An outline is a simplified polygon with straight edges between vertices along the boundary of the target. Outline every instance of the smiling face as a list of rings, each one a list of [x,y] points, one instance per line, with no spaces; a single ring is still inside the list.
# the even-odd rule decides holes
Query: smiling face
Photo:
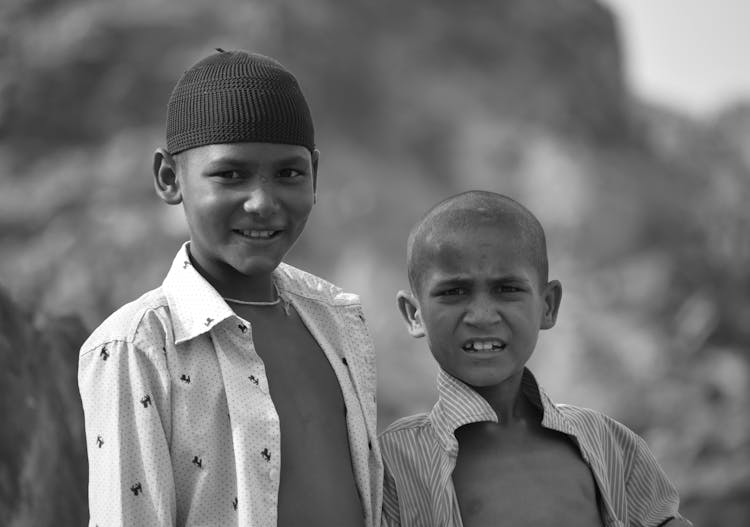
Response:
[[[525,366],[535,347],[539,330],[554,326],[561,293],[560,282],[542,282],[538,266],[530,253],[527,242],[523,240],[516,229],[491,221],[448,231],[450,234],[441,234],[435,230],[421,241],[426,258],[420,258],[425,264],[420,272],[415,295],[400,293],[399,302],[413,336],[426,336],[430,350],[443,370],[472,386],[478,388],[518,382]]]
[[[182,202],[191,235],[190,253],[197,267],[222,295],[233,295],[252,290],[252,284],[270,284],[270,275],[296,241],[303,230],[314,203],[318,154],[301,146],[270,143],[234,143],[208,145],[188,150],[176,156],[174,161],[176,194],[169,203]]]

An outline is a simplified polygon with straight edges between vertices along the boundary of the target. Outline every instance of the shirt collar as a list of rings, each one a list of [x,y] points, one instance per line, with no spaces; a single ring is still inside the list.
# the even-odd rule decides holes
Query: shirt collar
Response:
[[[341,288],[317,276],[283,262],[273,271],[273,278],[278,289],[284,297],[302,297],[332,305],[347,305],[360,303],[358,295],[344,292]],[[291,298],[286,298],[291,301]]]
[[[488,421],[499,422],[497,414],[486,400],[467,384],[442,370],[438,374],[438,401],[429,414],[429,419],[443,447],[449,454],[457,455],[458,445],[454,432],[460,427],[470,423]],[[542,426],[568,434],[573,435],[572,428],[563,415],[550,398],[539,386],[530,370],[524,368],[521,384],[521,391],[531,403],[543,412]]]
[[[162,285],[169,307],[172,320],[175,339],[177,344],[194,338],[208,331],[226,319],[235,315],[233,311],[215,289],[193,266],[188,255],[188,248],[189,242],[185,242],[174,259],[172,265]]]
[[[214,327],[235,314],[216,290],[191,264],[188,252],[189,242],[185,242],[175,257],[162,286],[166,296],[172,318],[176,344],[187,341],[209,331]],[[344,292],[338,287],[314,275],[282,262],[272,273],[273,279],[283,299],[296,305],[294,297],[303,297],[333,305],[347,305],[359,303],[359,296]]]

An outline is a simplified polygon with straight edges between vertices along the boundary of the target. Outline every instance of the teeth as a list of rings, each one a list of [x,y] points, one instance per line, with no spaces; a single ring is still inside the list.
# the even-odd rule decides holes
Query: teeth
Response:
[[[505,348],[505,344],[500,341],[470,341],[463,346],[464,350],[469,352],[480,351],[501,350]]]
[[[242,230],[238,232],[240,232],[243,236],[251,238],[257,238],[266,239],[271,237],[276,232],[272,230]]]

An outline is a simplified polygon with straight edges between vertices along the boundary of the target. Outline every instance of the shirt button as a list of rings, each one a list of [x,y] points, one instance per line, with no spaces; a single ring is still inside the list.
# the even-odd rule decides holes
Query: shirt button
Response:
[[[271,468],[268,473],[270,478],[270,479],[275,480],[278,478],[279,473],[278,469],[274,467],[275,468]]]

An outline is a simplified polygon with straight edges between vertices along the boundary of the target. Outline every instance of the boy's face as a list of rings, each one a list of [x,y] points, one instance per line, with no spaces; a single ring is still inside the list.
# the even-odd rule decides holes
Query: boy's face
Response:
[[[561,295],[561,285],[556,281],[543,284],[528,252],[513,234],[499,227],[486,225],[445,235],[429,244],[427,266],[421,273],[416,297],[400,292],[399,303],[413,336],[426,336],[431,352],[443,370],[477,388],[498,385],[521,374],[536,345],[539,330],[554,326]]]
[[[204,271],[219,284],[229,288],[251,277],[266,277],[276,268],[302,232],[314,202],[317,168],[317,150],[313,154],[303,146],[269,143],[234,143],[209,145],[188,150],[178,155],[176,161],[176,179],[191,235],[191,254]]]

